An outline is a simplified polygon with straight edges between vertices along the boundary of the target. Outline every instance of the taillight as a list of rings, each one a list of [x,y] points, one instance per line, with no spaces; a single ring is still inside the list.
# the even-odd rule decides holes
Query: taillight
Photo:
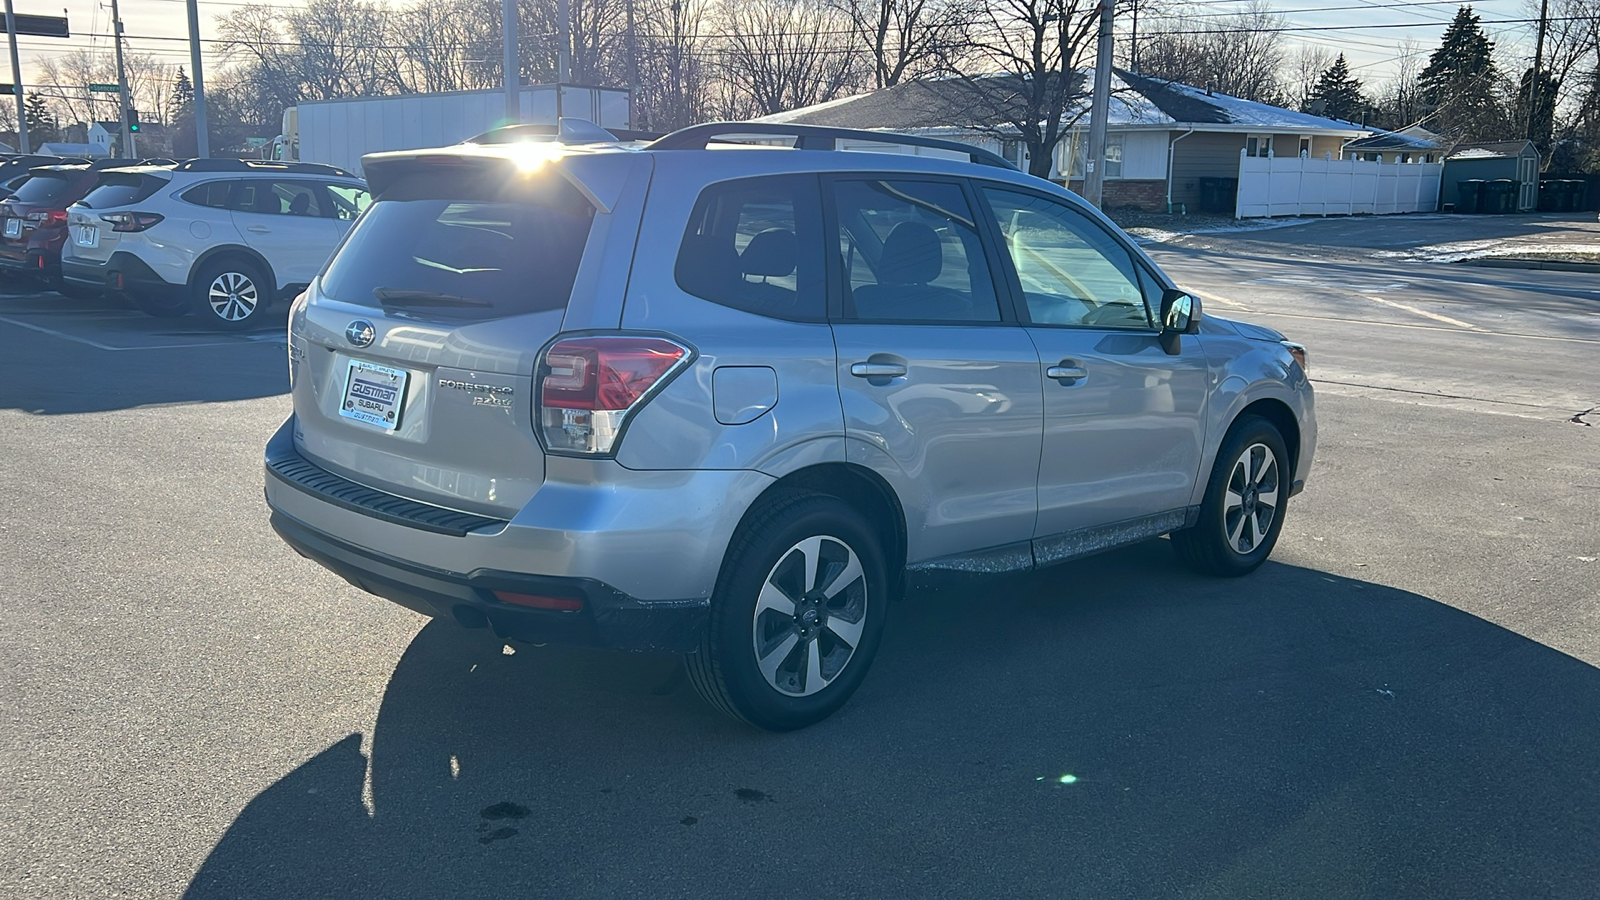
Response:
[[[568,338],[551,345],[542,356],[538,372],[537,418],[542,442],[549,452],[594,455],[611,455],[631,414],[691,359],[690,349],[674,341],[657,337],[620,335]]]
[[[100,217],[104,221],[113,224],[112,231],[126,233],[143,231],[163,221],[164,217],[160,214],[140,212],[118,212],[105,214]]]
[[[29,213],[25,218],[29,221],[37,223],[38,227],[44,227],[65,225],[67,221],[67,214],[65,210],[40,210]]]

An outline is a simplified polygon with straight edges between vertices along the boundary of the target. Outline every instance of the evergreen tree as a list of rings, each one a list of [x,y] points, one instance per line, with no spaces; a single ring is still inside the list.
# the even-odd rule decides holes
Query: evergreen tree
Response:
[[[1465,140],[1491,140],[1508,138],[1506,117],[1495,93],[1500,76],[1492,57],[1494,45],[1482,29],[1470,5],[1461,7],[1419,78],[1422,102],[1430,112],[1429,129]]]
[[[180,66],[175,79],[172,98],[173,106],[178,110],[187,110],[192,106],[194,98],[194,90],[191,82],[182,66]]]
[[[1557,78],[1547,69],[1541,71],[1535,83],[1534,70],[1530,67],[1522,75],[1513,104],[1513,122],[1524,130],[1520,134],[1535,142],[1541,153],[1542,158],[1548,159],[1553,139],[1556,103],[1561,86],[1561,80]]]
[[[1361,114],[1370,105],[1362,92],[1362,82],[1351,75],[1345,56],[1341,53],[1330,67],[1321,73],[1311,92],[1309,100],[1313,103],[1320,100],[1322,104],[1321,114],[1330,118],[1359,122]]]
[[[176,75],[168,113],[168,121],[172,124],[171,147],[174,156],[180,158],[191,158],[197,153],[197,141],[193,107],[194,95],[193,86],[184,69],[180,66]]]
[[[25,104],[25,119],[31,144],[36,147],[44,143],[57,142],[60,136],[58,124],[43,97],[36,92],[28,94]]]

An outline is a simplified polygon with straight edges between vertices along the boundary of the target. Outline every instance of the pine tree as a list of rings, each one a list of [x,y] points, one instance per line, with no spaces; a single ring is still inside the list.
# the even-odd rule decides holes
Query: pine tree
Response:
[[[1311,102],[1322,101],[1322,115],[1331,118],[1357,122],[1369,104],[1362,92],[1362,82],[1351,75],[1345,56],[1341,53],[1332,66],[1322,72],[1312,90],[1310,97]]]
[[[1500,76],[1492,57],[1494,46],[1480,26],[1480,18],[1469,5],[1460,7],[1454,20],[1444,33],[1440,47],[1434,51],[1419,78],[1422,101],[1430,113],[1429,129],[1467,140],[1490,140],[1511,137],[1507,132],[1508,123],[1494,92]]]
[[[1543,158],[1548,158],[1553,139],[1556,103],[1562,82],[1547,69],[1540,70],[1537,82],[1534,81],[1534,70],[1530,67],[1522,74],[1513,103],[1513,122],[1523,129],[1522,134],[1537,145]]]
[[[194,92],[192,84],[186,73],[184,68],[180,65],[176,77],[173,92],[173,102],[176,109],[187,109],[193,104]]]
[[[59,126],[43,97],[36,92],[29,94],[25,102],[25,119],[31,144],[35,147],[45,143],[55,142],[59,140]]]
[[[194,97],[193,86],[184,69],[180,66],[176,75],[168,113],[168,121],[172,123],[171,148],[174,155],[180,158],[187,158],[195,156],[197,144],[193,105]]]

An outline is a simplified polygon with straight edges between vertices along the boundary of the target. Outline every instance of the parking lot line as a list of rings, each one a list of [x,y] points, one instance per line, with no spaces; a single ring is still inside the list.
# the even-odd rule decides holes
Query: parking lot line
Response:
[[[214,347],[237,346],[237,341],[214,341],[199,343],[166,344],[130,347],[113,346],[79,336],[4,316],[0,316],[0,321],[16,326],[107,351],[115,352],[184,349]],[[275,340],[279,337],[275,334],[270,336],[240,335],[244,339],[254,341]]]

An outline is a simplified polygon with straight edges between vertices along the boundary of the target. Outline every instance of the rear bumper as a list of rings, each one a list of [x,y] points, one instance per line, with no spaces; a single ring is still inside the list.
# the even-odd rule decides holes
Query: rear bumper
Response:
[[[136,292],[151,299],[178,301],[184,298],[186,285],[168,283],[148,265],[133,254],[117,251],[106,261],[85,260],[62,255],[59,265],[63,280],[74,283],[107,290]]]
[[[634,650],[689,651],[699,643],[726,548],[744,511],[774,479],[751,470],[636,472],[609,460],[549,459],[544,483],[525,507],[508,521],[451,511],[377,491],[329,472],[299,453],[293,437],[297,420],[290,418],[266,448],[266,497],[277,532],[296,550],[363,589],[429,615],[450,616],[467,625],[489,625],[504,637]],[[527,608],[499,601],[494,590],[583,599],[583,610],[571,613]]]
[[[431,617],[452,618],[465,627],[488,627],[501,639],[543,643],[547,642],[621,650],[687,652],[697,648],[708,618],[709,604],[704,601],[640,601],[594,579],[541,576],[482,569],[467,573],[433,569],[360,548],[274,511],[270,523],[281,538],[300,554],[334,572],[358,588]],[[494,590],[579,599],[583,609],[572,611],[532,609],[498,601]]]

